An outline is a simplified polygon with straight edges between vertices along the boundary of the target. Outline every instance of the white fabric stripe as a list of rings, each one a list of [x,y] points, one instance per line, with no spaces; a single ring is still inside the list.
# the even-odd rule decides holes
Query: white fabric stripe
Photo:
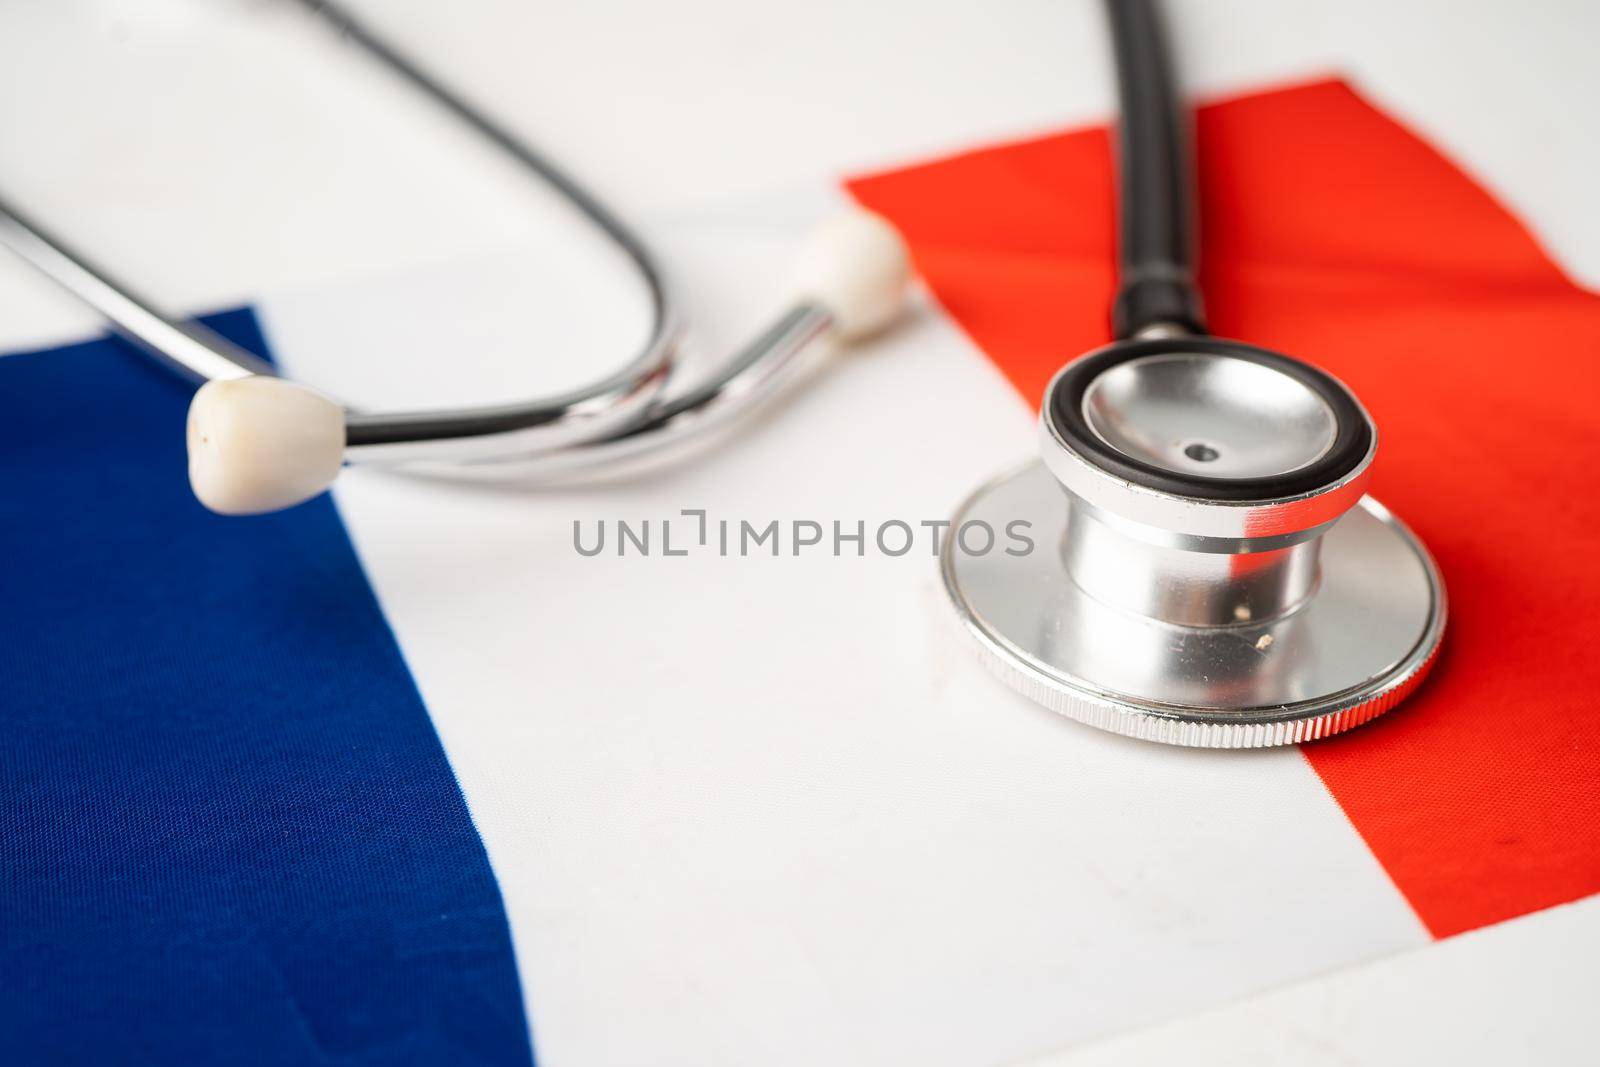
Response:
[[[733,448],[653,480],[545,494],[427,485],[360,471],[339,484],[338,503],[459,775],[505,893],[539,1055],[544,1063],[994,1063],[1172,1016],[1426,940],[1424,932],[1297,752],[1195,754],[1106,737],[1033,708],[987,677],[951,623],[926,546],[904,558],[579,558],[572,547],[572,520],[664,518],[691,507],[734,520],[941,520],[973,485],[1032,448],[1032,416],[997,372],[938,311],[913,327],[847,359]],[[349,346],[346,302],[333,290],[264,305],[268,334],[296,373],[366,381],[432,353],[407,350],[415,317],[449,321],[476,304],[469,270],[461,293],[435,271],[424,294],[396,280],[390,326],[374,323],[369,345]],[[697,265],[690,291],[716,295],[700,319],[702,341],[728,341],[753,322],[798,235],[707,223],[664,234],[670,260]],[[507,311],[497,357],[511,361],[543,348]],[[765,218],[805,216],[815,204],[775,203]]]
[[[1600,898],[1591,898],[1457,936],[1416,952],[1404,953],[1086,1048],[1030,1061],[1029,1067],[1141,1067],[1182,1062],[1187,1067],[1275,1067],[1289,1062],[1304,1067],[1349,1067],[1353,1064],[1442,1063],[1472,1065],[1583,1063],[1593,1060],[1597,1037],[1594,1016],[1595,985],[1600,974]]]

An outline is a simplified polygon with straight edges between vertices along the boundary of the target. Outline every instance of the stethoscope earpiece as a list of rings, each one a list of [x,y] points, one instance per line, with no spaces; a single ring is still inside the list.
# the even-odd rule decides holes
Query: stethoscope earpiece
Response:
[[[258,514],[287,508],[320,494],[334,482],[342,467],[346,441],[344,408],[308,386],[282,378],[261,375],[209,381],[198,390],[190,402],[186,434],[190,485],[199,503],[222,516]]]

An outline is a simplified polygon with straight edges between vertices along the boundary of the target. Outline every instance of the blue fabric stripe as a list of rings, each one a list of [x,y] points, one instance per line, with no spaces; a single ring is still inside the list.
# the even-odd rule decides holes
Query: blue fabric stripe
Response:
[[[187,490],[183,438],[189,389],[110,339],[0,359],[0,1063],[153,1063],[526,1064],[532,1061],[505,912],[485,853],[431,723],[329,498],[272,517],[225,520],[204,512]],[[236,342],[265,355],[255,316],[243,309],[206,320]]]

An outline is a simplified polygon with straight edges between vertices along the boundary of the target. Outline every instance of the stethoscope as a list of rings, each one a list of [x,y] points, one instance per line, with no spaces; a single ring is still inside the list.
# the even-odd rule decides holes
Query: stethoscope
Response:
[[[1350,729],[1391,709],[1418,685],[1435,659],[1446,621],[1445,593],[1438,569],[1413,533],[1365,492],[1378,438],[1370,416],[1345,386],[1322,371],[1280,353],[1207,335],[1193,271],[1189,166],[1165,48],[1150,0],[1107,0],[1122,107],[1117,140],[1120,178],[1119,287],[1111,314],[1115,341],[1064,366],[1046,389],[1040,416],[1041,460],[991,481],[967,499],[954,522],[1030,520],[1044,551],[1023,556],[963,554],[947,543],[941,559],[945,587],[966,630],[977,640],[988,664],[1011,686],[1056,712],[1115,733],[1179,745],[1246,749],[1312,740]]]
[[[800,250],[789,309],[706,380],[685,388],[676,381],[683,331],[675,296],[647,244],[613,212],[558,166],[451,91],[332,2],[299,0],[344,36],[557,191],[624,252],[648,290],[652,319],[647,343],[623,368],[581,389],[555,396],[483,407],[380,413],[352,409],[307,386],[279,377],[273,367],[202,326],[175,321],[0,199],[0,241],[112,323],[117,332],[179,373],[204,383],[190,403],[187,430],[190,482],[200,502],[219,514],[256,514],[293,506],[325,491],[347,464],[384,464],[470,476],[509,476],[530,481],[573,478],[672,454],[735,421],[807,374],[835,344],[880,331],[901,312],[910,266],[904,243],[887,221],[861,210],[826,222]]]
[[[1042,458],[980,487],[961,507],[952,524],[1030,522],[1039,552],[970,554],[945,539],[941,574],[958,616],[998,675],[1028,697],[1064,715],[1122,735],[1180,745],[1239,748],[1295,743],[1339,733],[1388,711],[1422,681],[1440,646],[1446,617],[1443,581],[1420,540],[1365,492],[1377,438],[1371,418],[1347,388],[1326,373],[1280,353],[1207,335],[1193,269],[1189,167],[1167,59],[1150,0],[1107,0],[1120,87],[1120,285],[1111,314],[1116,341],[1068,364],[1047,387],[1040,418]],[[1,202],[0,239],[160,360],[201,381],[187,420],[191,485],[206,506],[231,515],[276,510],[322,493],[348,463],[450,464],[457,472],[506,471],[524,478],[570,477],[655,455],[731,422],[807,372],[828,338],[849,340],[881,330],[902,309],[909,263],[901,238],[881,218],[860,212],[829,223],[803,251],[792,308],[703,384],[671,390],[681,333],[673,298],[647,246],[613,213],[558,168],[448,90],[331,3],[303,0],[357,44],[556,189],[628,255],[652,295],[653,325],[645,348],[621,370],[571,394],[490,407],[380,414],[349,410],[200,327],[172,321]]]

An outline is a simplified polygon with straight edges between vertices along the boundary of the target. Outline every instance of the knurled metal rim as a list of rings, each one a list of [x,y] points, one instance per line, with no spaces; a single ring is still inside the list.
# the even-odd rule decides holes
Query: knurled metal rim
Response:
[[[1046,681],[963,619],[964,629],[979,642],[980,656],[986,667],[1012,689],[1052,711],[1089,726],[1132,738],[1183,747],[1222,749],[1268,748],[1317,740],[1345,732],[1377,718],[1404,701],[1428,674],[1437,658],[1440,642],[1436,639],[1426,655],[1414,668],[1395,677],[1385,688],[1329,710],[1288,719],[1228,722],[1188,717],[1182,710],[1165,710],[1128,703],[1086,690],[1074,693],[1055,688],[1059,683]]]
[[[1131,738],[1176,746],[1215,749],[1259,749],[1329,738],[1369,722],[1398,706],[1422,683],[1436,661],[1446,626],[1448,608],[1444,584],[1430,553],[1402,521],[1386,511],[1385,518],[1412,544],[1427,572],[1433,598],[1432,616],[1415,646],[1393,669],[1352,689],[1297,704],[1230,712],[1135,700],[1078,685],[1038,670],[989,632],[973,616],[955,579],[949,542],[941,555],[941,573],[945,590],[955,608],[962,629],[977,643],[985,666],[1007,686],[1052,711],[1089,726]],[[957,514],[964,514],[981,489],[958,508]]]

